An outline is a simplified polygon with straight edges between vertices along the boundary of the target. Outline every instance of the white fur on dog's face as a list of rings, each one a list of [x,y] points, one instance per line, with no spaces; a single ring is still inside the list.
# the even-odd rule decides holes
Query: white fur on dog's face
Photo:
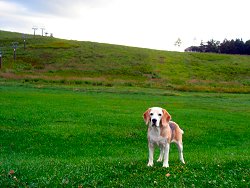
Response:
[[[151,107],[149,112],[150,118],[150,122],[152,126],[160,127],[158,126],[160,126],[160,122],[163,116],[163,112],[162,108],[157,107],[153,107],[152,109]]]

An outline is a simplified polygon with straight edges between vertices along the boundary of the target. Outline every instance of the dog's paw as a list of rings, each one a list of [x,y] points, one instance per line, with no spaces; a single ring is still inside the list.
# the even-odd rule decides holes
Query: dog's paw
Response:
[[[164,168],[168,168],[169,166],[168,162],[166,165],[164,162],[163,166]]]
[[[164,159],[160,158],[156,161],[158,162],[162,162],[162,160]]]
[[[152,167],[153,165],[152,161],[151,163],[150,161],[147,165],[148,167]]]

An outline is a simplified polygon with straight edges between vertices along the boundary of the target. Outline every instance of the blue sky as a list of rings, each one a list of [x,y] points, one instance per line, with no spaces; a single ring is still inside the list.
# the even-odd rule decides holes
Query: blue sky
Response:
[[[250,16],[249,5],[249,0],[76,0],[72,1],[66,0],[51,0],[47,1],[41,0],[0,0],[0,29],[33,34],[32,26],[45,27],[48,33],[52,33],[55,37],[75,40],[100,42],[166,50],[175,50],[182,51],[187,47],[193,45],[199,45],[201,40],[206,41],[212,39],[223,41],[224,38],[230,39],[241,38],[244,40],[250,40],[250,29],[249,20]],[[176,47],[174,44],[179,37],[182,42],[181,47]],[[41,34],[41,30],[39,29],[36,34]]]

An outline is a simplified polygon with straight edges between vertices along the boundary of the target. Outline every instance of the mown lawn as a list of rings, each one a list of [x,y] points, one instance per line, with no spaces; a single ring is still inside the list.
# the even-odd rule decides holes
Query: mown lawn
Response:
[[[151,90],[128,91],[117,89],[111,91],[107,89],[91,90],[53,87],[47,88],[38,88],[27,86],[19,86],[15,85],[0,85],[0,187],[130,187],[249,187],[250,176],[250,143],[249,139],[250,131],[250,94],[194,93],[170,92]],[[180,124],[184,131],[184,157],[187,164],[183,166],[178,160],[177,148],[173,144],[170,153],[170,168],[161,168],[162,164],[155,162],[155,166],[151,168],[147,167],[148,154],[146,133],[147,128],[142,119],[143,112],[150,106],[161,106],[168,110],[174,120]]]

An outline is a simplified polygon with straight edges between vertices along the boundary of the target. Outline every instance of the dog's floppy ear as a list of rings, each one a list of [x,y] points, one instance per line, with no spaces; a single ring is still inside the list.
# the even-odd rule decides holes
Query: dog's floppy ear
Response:
[[[150,107],[143,115],[144,120],[147,126],[150,120],[150,113],[149,115],[150,111]]]
[[[166,126],[170,120],[171,118],[170,114],[164,109],[161,111],[163,111],[162,124],[164,126]]]

